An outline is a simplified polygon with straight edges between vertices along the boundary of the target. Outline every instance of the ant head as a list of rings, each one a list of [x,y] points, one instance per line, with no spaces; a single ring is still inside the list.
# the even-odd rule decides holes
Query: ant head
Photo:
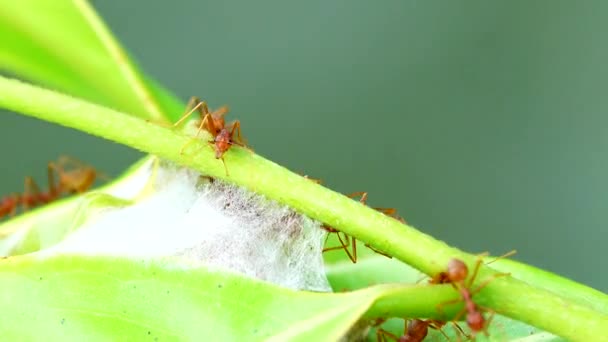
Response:
[[[485,325],[485,320],[482,313],[478,311],[472,311],[474,312],[470,312],[467,316],[467,324],[472,331],[478,332],[483,330]]]
[[[231,145],[231,140],[230,133],[227,129],[222,129],[219,134],[215,137],[214,142],[215,155],[216,159],[218,159],[222,158],[223,154],[229,149]]]
[[[457,282],[464,281],[468,274],[468,268],[466,264],[462,261],[458,259],[451,259],[448,264],[447,275],[449,279],[453,282]]]

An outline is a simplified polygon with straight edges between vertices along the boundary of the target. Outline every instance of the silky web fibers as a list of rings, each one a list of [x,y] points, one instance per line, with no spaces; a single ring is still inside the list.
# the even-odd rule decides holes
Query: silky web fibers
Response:
[[[296,290],[331,291],[325,274],[322,253],[323,243],[326,233],[318,223],[283,206],[245,189],[216,180],[211,181],[190,170],[168,166],[158,167],[154,182],[154,192],[135,204],[124,208],[106,209],[93,215],[89,221],[54,248],[54,252],[137,257],[141,258],[174,257],[185,261],[189,265],[204,265],[230,270]]]

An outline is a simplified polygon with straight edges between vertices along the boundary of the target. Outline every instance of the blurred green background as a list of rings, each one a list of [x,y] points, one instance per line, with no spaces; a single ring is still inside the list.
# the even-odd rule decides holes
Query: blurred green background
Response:
[[[144,70],[185,100],[196,94],[216,107],[227,103],[231,108],[230,117],[242,120],[243,132],[256,152],[293,170],[323,180],[326,186],[341,192],[369,191],[371,206],[394,207],[413,225],[451,244],[473,252],[489,251],[498,254],[517,248],[517,258],[608,292],[608,275],[604,263],[608,238],[606,215],[608,211],[608,110],[608,50],[605,38],[608,31],[608,3],[563,1],[449,2],[390,0],[377,2],[358,0],[287,2],[282,1],[138,2],[96,1],[92,3]],[[10,113],[3,113],[0,123],[0,144],[3,154],[0,194],[23,190],[23,176],[32,175],[44,183],[46,162],[64,153],[94,164],[114,176],[141,155],[122,146]]]

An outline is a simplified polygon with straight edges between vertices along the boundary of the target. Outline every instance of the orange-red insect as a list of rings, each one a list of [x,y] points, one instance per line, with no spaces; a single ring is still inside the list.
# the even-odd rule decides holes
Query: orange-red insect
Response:
[[[20,203],[20,195],[15,193],[4,197],[0,200],[0,218],[1,218],[8,215],[11,216],[15,215],[15,214]]]
[[[30,177],[25,177],[25,188],[23,194],[13,194],[4,198],[0,202],[0,217],[8,215],[14,215],[20,205],[24,211],[37,206],[49,203],[59,198],[63,194],[81,193],[87,191],[94,183],[97,178],[108,178],[104,175],[99,173],[92,167],[80,162],[73,158],[62,156],[55,162],[49,162],[47,166],[48,188],[46,191],[41,191],[35,181]]]
[[[404,322],[404,334],[399,337],[383,329],[378,329],[376,332],[377,340],[383,342],[387,342],[387,338],[400,342],[422,342],[427,335],[429,327],[437,330],[440,332],[449,340],[448,336],[443,332],[441,328],[445,323],[445,322],[433,320],[428,320],[412,319]]]
[[[59,193],[64,193],[68,194],[81,193],[88,191],[93,185],[97,179],[106,179],[110,178],[104,174],[99,172],[93,167],[77,160],[71,157],[62,156],[56,163],[51,161],[48,166],[49,172],[50,174],[52,169],[59,177],[57,183],[56,188]]]
[[[486,320],[483,315],[481,309],[489,311],[476,304],[473,300],[473,295],[481,290],[497,277],[510,275],[507,273],[496,273],[472,290],[471,287],[476,277],[482,262],[481,257],[477,261],[474,270],[468,282],[466,280],[469,273],[468,267],[462,260],[453,258],[449,261],[447,270],[432,278],[430,282],[443,283],[451,283],[461,295],[461,299],[459,299],[439,304],[438,309],[446,305],[463,301],[466,306],[455,316],[454,321],[459,320],[465,313],[467,324],[474,335],[482,331],[487,336],[487,328],[493,316]]]
[[[227,175],[228,171],[223,156],[234,144],[242,147],[248,149],[245,141],[241,134],[240,121],[235,120],[228,124],[225,123],[224,117],[228,112],[228,107],[224,106],[213,112],[210,112],[206,102],[202,101],[196,97],[192,97],[189,101],[185,112],[179,120],[173,126],[178,126],[195,111],[199,113],[200,119],[195,137],[199,135],[202,130],[209,132],[214,139],[209,142],[213,145],[216,159],[221,159],[224,165]],[[183,153],[183,150],[192,142],[188,142],[181,148],[180,153]]]

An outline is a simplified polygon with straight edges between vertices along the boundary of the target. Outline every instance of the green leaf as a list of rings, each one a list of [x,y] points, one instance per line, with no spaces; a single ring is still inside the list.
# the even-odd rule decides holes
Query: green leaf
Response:
[[[214,339],[224,341],[237,340],[246,341],[267,339],[282,340],[334,341],[344,334],[366,311],[383,291],[381,287],[347,294],[296,292],[234,274],[200,268],[191,269],[175,260],[141,261],[107,257],[55,256],[43,258],[32,255],[5,259],[0,262],[0,282],[3,288],[0,304],[6,314],[0,322],[4,340],[70,340],[105,341],[120,338],[124,340],[157,339],[161,341]]]
[[[178,115],[182,109],[181,103],[168,93],[145,79],[109,30],[87,2],[83,0],[61,1],[30,0],[26,1],[8,1],[0,2],[0,36],[4,38],[0,51],[0,68],[29,79],[95,102],[123,110],[138,116],[158,121],[168,121]]]

